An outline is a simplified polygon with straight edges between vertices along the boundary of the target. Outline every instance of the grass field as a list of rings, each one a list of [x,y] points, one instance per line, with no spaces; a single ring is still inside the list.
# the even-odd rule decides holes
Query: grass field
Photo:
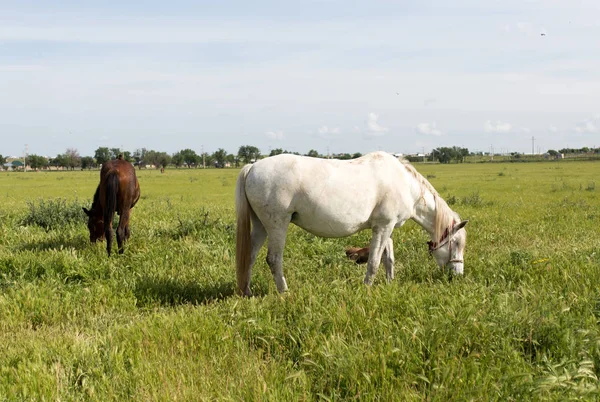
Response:
[[[600,396],[600,187],[600,162],[565,162],[510,164],[415,165],[469,225],[464,277],[450,280],[427,253],[427,234],[412,221],[394,233],[397,279],[388,285],[382,268],[372,288],[362,285],[365,269],[345,259],[344,247],[367,245],[371,234],[367,231],[346,239],[320,239],[294,227],[289,233],[283,268],[291,291],[279,296],[262,252],[254,271],[252,287],[255,297],[246,300],[235,295],[234,251],[235,225],[233,192],[238,170],[175,170],[138,172],[143,197],[132,212],[132,235],[123,255],[106,256],[105,244],[90,245],[84,219],[69,221],[64,214],[88,206],[99,179],[99,172],[0,173],[0,400],[274,400],[438,400],[598,400]],[[54,210],[56,216],[40,227],[40,219]]]

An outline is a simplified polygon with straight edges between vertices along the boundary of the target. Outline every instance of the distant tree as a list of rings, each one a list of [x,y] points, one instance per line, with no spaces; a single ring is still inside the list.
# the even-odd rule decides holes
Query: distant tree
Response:
[[[212,156],[215,162],[215,166],[219,168],[224,168],[226,163],[227,155],[226,151],[222,148],[219,148],[218,150],[214,152]]]
[[[122,154],[122,151],[119,149],[121,148],[110,148],[110,159],[117,159],[117,158],[119,154]]]
[[[199,160],[199,156],[196,153],[196,152],[190,149],[185,149],[180,151],[181,155],[183,159],[183,163],[189,168],[191,168],[191,166],[196,166]]]
[[[226,158],[226,161],[232,166],[236,165],[234,166],[238,167],[239,163],[238,164],[238,160],[235,155],[231,154],[228,154]]]
[[[320,157],[319,153],[316,150],[312,149],[306,154],[306,156],[313,157]]]
[[[81,166],[82,170],[85,169],[91,170],[91,169],[95,167],[96,163],[93,157],[89,156],[86,156],[81,158]]]
[[[463,162],[465,157],[469,155],[469,152],[467,148],[462,148],[454,146],[452,147],[441,147],[433,150],[432,154],[432,158],[436,159],[441,163],[448,163],[452,161]]]
[[[159,164],[158,157],[159,153],[153,150],[146,150],[146,151],[144,155],[144,160],[141,162],[145,165],[152,165],[156,168],[158,168]]]
[[[175,152],[171,157],[171,161],[175,166],[177,168],[181,167],[184,163],[184,159],[182,154],[180,153],[182,152]]]
[[[547,152],[549,155],[554,157],[558,155],[558,152],[556,150],[550,149],[552,150],[548,150]]]
[[[356,153],[355,152],[352,156],[352,159],[355,159],[360,157],[363,155],[359,152]]]
[[[56,168],[60,167],[64,168],[68,168],[68,160],[65,154],[58,154],[55,158],[51,158],[49,162],[50,162],[50,165],[56,167]]]
[[[78,153],[77,149],[72,148],[68,148],[65,153],[66,163],[67,161],[67,167],[71,168],[71,170],[74,170],[76,166],[77,167],[81,166],[81,158]]]
[[[94,158],[96,161],[97,165],[103,165],[103,164],[111,159],[111,154],[109,148],[105,147],[100,147],[95,151]]]
[[[286,154],[301,155],[297,152],[296,152],[280,149],[282,148],[277,148],[273,150],[272,149],[268,156],[273,156],[281,154]]]
[[[352,159],[352,155],[351,155],[348,153],[341,153],[343,154],[338,154],[335,156],[337,160],[338,159],[343,160],[347,160]]]
[[[136,149],[132,155],[133,159],[134,165],[139,166],[137,167],[141,169],[142,165],[143,160],[144,162],[145,156],[147,151],[145,147],[140,149]]]
[[[0,165],[4,165],[2,164],[6,163],[6,157],[4,157],[4,156],[0,154]]]
[[[462,163],[465,159],[470,153],[468,149],[469,148],[457,148],[459,149],[458,153],[459,151],[460,160],[458,159],[456,160]]]
[[[49,163],[48,159],[45,157],[34,154],[27,156],[27,163],[30,167],[31,169],[35,170],[42,169],[48,167]]]
[[[159,152],[157,156],[157,160],[158,164],[157,167],[160,166],[164,168],[166,168],[171,162],[171,156],[169,155],[165,152]]]
[[[198,156],[198,165],[201,166],[213,166],[215,162],[215,160],[213,154],[209,154],[208,152],[205,152]]]
[[[260,158],[260,151],[257,147],[253,146],[245,145],[246,146],[241,146],[238,151],[238,158],[243,162],[247,164],[257,160]]]

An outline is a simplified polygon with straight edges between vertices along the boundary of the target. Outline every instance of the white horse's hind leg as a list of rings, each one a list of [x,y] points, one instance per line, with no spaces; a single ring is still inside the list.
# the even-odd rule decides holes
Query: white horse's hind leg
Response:
[[[394,265],[395,261],[394,257],[393,242],[390,236],[388,239],[384,248],[383,257],[383,263],[386,270],[386,277],[389,284],[394,278]]]
[[[370,245],[370,251],[367,266],[367,270],[364,283],[368,285],[372,284],[373,279],[376,274],[379,267],[384,249],[387,245],[387,243],[393,229],[393,226],[385,227],[373,227],[373,236]],[[387,271],[387,265],[386,267],[386,273]]]
[[[268,236],[268,243],[267,262],[273,275],[279,293],[287,291],[287,284],[283,274],[283,253],[286,239],[287,225],[286,228],[269,231]]]
[[[252,218],[251,246],[250,270],[251,270],[256,260],[257,256],[265,241],[267,237],[267,233],[261,221],[253,213]]]

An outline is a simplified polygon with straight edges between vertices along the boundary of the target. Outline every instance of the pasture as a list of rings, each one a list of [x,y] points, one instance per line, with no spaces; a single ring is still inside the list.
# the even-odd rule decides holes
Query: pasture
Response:
[[[104,243],[91,245],[84,217],[69,222],[60,213],[89,206],[99,179],[99,171],[22,173],[0,172],[0,400],[440,400],[597,400],[600,396],[600,213],[599,162],[564,162],[500,164],[415,165],[462,218],[469,219],[464,277],[450,279],[427,253],[427,234],[412,221],[394,231],[396,279],[388,285],[381,267],[371,288],[362,284],[366,268],[346,259],[344,247],[368,245],[369,231],[341,239],[321,239],[292,226],[289,232],[283,265],[290,292],[278,295],[262,249],[252,275],[253,299],[235,296],[235,233],[234,188],[238,170],[193,170],[137,171],[142,195],[131,216],[131,237],[124,254],[107,257]],[[43,206],[58,212],[44,227],[34,223]]]

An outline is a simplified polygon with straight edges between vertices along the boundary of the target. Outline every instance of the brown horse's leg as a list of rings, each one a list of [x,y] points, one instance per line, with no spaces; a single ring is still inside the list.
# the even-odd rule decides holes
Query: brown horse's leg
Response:
[[[119,254],[124,254],[124,243],[129,236],[129,209],[125,209],[120,216],[119,222],[117,230],[117,241],[119,250]]]

